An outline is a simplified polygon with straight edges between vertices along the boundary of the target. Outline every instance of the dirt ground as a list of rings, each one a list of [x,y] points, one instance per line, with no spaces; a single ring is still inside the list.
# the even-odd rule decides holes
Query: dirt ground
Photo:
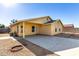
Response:
[[[79,34],[71,33],[61,33],[53,36],[59,37],[70,38],[75,39],[79,39]]]
[[[10,39],[0,39],[0,56],[34,56],[36,54],[33,53],[28,49],[23,46],[20,42]],[[11,47],[15,46],[16,45],[22,45],[23,47],[23,49],[17,52],[12,52],[10,51]]]
[[[20,38],[15,38],[27,48],[35,54],[35,55],[40,56],[60,56],[50,51],[39,46],[28,41],[24,39]]]

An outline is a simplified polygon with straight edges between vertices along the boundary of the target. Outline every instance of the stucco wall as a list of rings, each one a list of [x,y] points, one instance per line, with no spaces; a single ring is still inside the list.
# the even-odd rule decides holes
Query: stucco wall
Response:
[[[51,26],[49,25],[44,25],[32,23],[29,23],[25,22],[25,26],[24,29],[25,35],[29,35],[40,34],[51,35]],[[35,32],[32,32],[32,26],[35,26]],[[21,32],[19,35],[22,36]],[[19,26],[21,25],[20,23]]]
[[[15,32],[16,30],[16,26],[15,25],[10,27],[11,31],[11,32]]]
[[[39,34],[50,35],[51,35],[51,25],[40,25],[39,30]]]
[[[38,24],[29,23],[25,23],[25,35],[31,35],[36,34],[40,31],[39,30],[38,28],[39,28]],[[35,32],[32,32],[32,26],[35,26]]]
[[[18,24],[17,25],[19,30],[18,33],[19,36],[22,36],[23,34],[21,31],[21,26],[23,26],[23,22],[22,22]]]
[[[25,35],[31,35],[38,34],[51,35],[57,34],[62,32],[62,28],[62,24],[59,22],[57,21],[51,24],[46,24],[48,25],[44,24],[40,24],[32,23],[24,22],[24,31]],[[22,33],[21,32],[21,26],[23,26],[23,22],[20,23],[12,27],[12,31],[17,31],[17,27],[18,25],[19,29],[18,35],[21,36],[24,34]],[[61,30],[61,31],[59,31],[55,32],[55,28],[60,28]],[[35,26],[35,32],[32,32],[32,26]]]
[[[57,21],[51,24],[51,35],[56,35],[54,34],[62,33],[63,26],[62,25],[59,21]],[[57,28],[57,32],[55,32],[55,28]],[[59,30],[60,27],[60,32]]]
[[[21,36],[24,34],[22,33],[21,32],[21,26],[23,25],[22,21],[21,23],[19,23],[15,25],[14,25],[9,29],[11,29],[11,33],[17,32],[18,35]],[[17,29],[17,25],[18,27],[18,32]]]

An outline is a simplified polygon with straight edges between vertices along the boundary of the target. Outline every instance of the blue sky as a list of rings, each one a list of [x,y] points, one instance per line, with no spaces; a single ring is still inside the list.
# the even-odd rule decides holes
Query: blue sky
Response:
[[[37,4],[39,3],[35,4],[34,3],[32,4],[23,3],[21,4],[15,4],[9,7],[5,7],[4,5],[0,4],[0,23],[2,24],[9,25],[10,21],[13,19],[21,19],[32,18],[44,16],[49,16],[53,19],[55,20],[56,19],[62,19],[60,20],[64,23],[62,24],[73,24],[76,26],[74,27],[79,27],[79,4],[74,3],[76,4],[70,3],[72,4],[64,3],[50,3],[52,4],[48,3],[41,3]]]

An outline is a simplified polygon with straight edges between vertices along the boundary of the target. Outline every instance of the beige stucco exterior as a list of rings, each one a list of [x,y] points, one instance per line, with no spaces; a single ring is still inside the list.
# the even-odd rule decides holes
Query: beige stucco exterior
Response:
[[[62,33],[63,29],[63,27],[61,23],[59,22],[61,21],[57,21],[53,23],[51,23],[51,35],[55,35],[61,33]],[[55,32],[55,28],[57,28],[57,32]],[[59,30],[60,28],[60,32]]]
[[[62,28],[63,26],[59,20],[56,21],[52,23],[48,23],[46,24],[44,23],[50,20],[46,20],[51,18],[49,18],[45,17],[47,18],[38,18],[34,20],[33,18],[33,20],[23,21],[15,24],[11,26],[10,25],[11,31],[11,32],[18,32],[16,33],[20,36],[24,36],[23,37],[26,35],[32,35],[37,34],[50,35],[54,35],[62,32]],[[36,31],[32,32],[32,26],[36,27],[35,28],[35,30]],[[55,28],[57,28],[57,32],[55,32]],[[19,30],[17,31],[17,25],[18,27]],[[59,27],[61,31],[58,31]],[[23,26],[23,28],[20,27]],[[21,33],[21,31],[22,31],[22,32]]]
[[[37,34],[49,35],[51,35],[51,25],[49,24],[47,25],[41,25],[39,28],[39,33]]]

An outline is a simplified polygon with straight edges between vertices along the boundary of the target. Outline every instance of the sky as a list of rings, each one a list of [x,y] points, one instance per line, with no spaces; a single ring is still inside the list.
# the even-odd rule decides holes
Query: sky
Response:
[[[79,4],[77,3],[73,4],[75,3],[20,3],[11,5],[4,4],[0,4],[0,23],[6,25],[7,27],[10,23],[12,19],[17,19],[18,20],[32,18],[40,17],[45,16],[50,16],[53,20],[60,19],[61,20],[63,24],[74,24],[75,27],[79,27]]]

